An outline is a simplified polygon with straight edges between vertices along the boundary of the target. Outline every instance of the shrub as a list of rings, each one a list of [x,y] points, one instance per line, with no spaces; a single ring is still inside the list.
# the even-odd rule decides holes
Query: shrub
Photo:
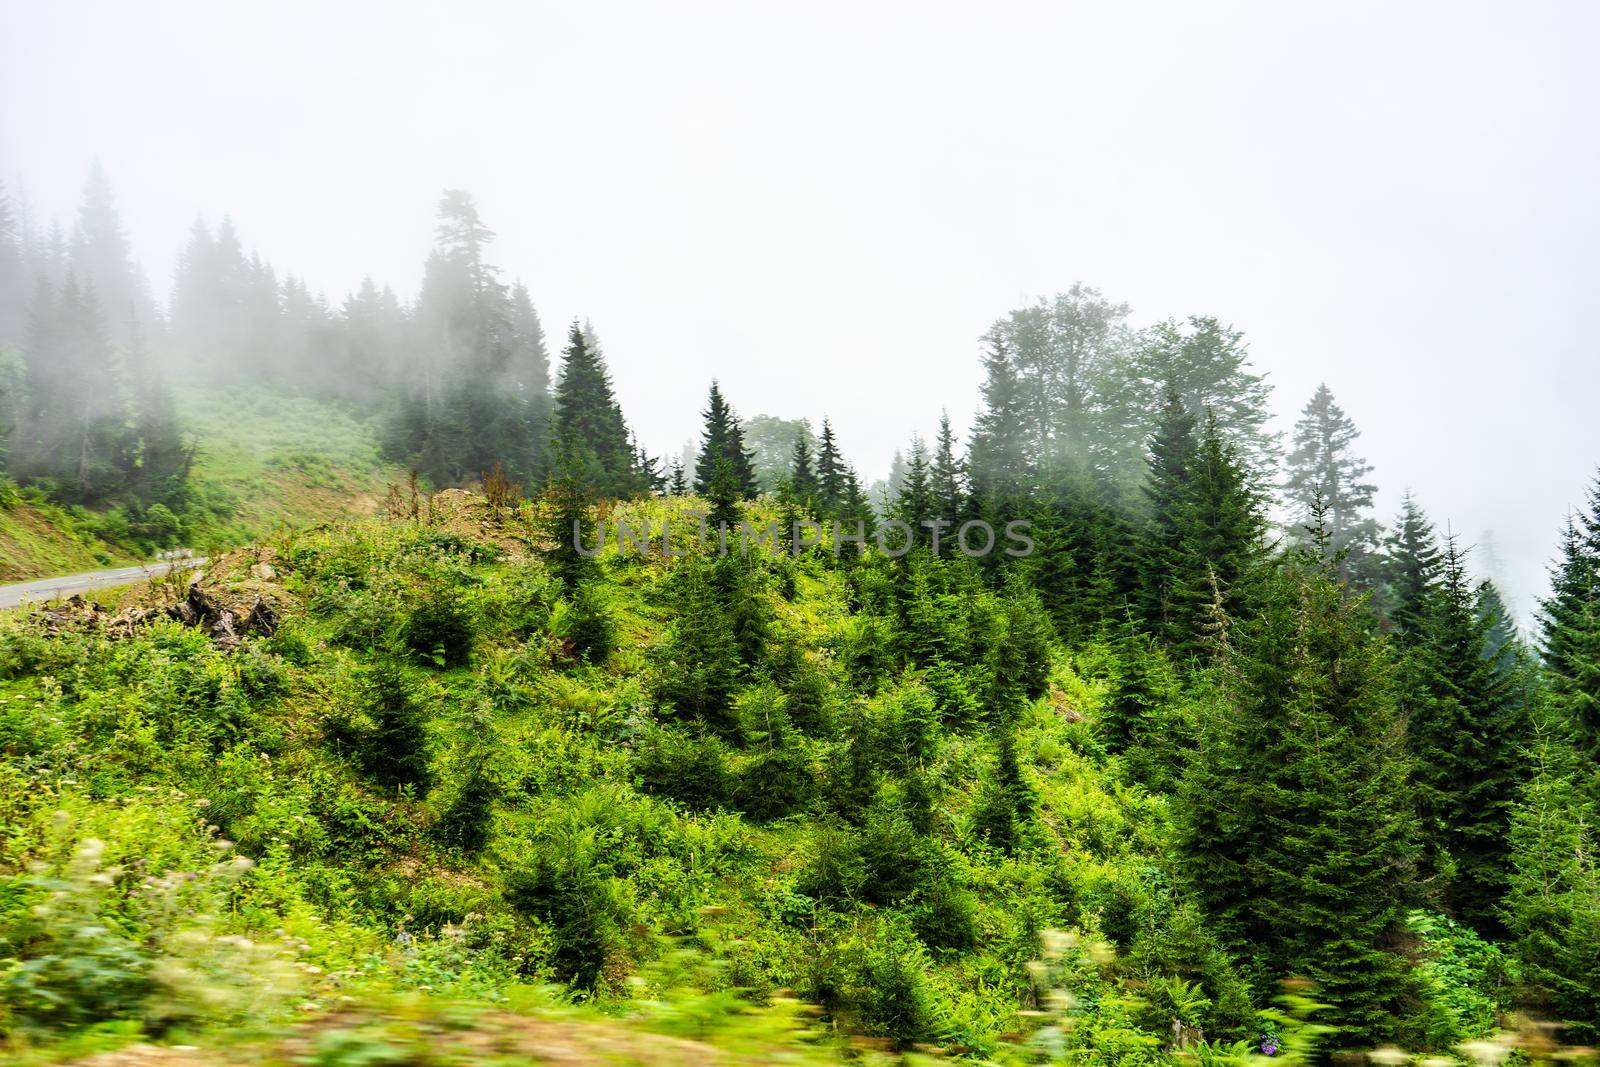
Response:
[[[440,585],[431,585],[410,599],[400,623],[400,639],[403,645],[416,656],[432,662],[441,668],[464,665],[470,657],[475,635],[475,618],[458,590]]]
[[[558,974],[580,989],[595,989],[611,963],[622,952],[629,911],[619,883],[604,869],[594,827],[566,825],[533,845],[531,861],[508,877],[505,897],[518,910],[549,925],[554,940],[553,959]]]
[[[478,759],[467,771],[457,791],[441,814],[433,829],[434,836],[441,844],[470,853],[478,852],[487,844],[492,823],[493,806],[500,794],[500,788],[489,773],[484,760]]]
[[[856,974],[855,1005],[863,1021],[872,1032],[890,1038],[902,1050],[916,1043],[938,1039],[944,1029],[939,998],[927,980],[932,964],[921,944],[900,923],[892,923],[881,929],[877,936],[860,950]]]
[[[843,907],[858,899],[868,874],[856,836],[848,826],[834,820],[822,820],[814,830],[808,843],[806,862],[797,884],[798,890],[824,907]]]
[[[957,880],[952,872],[945,872],[917,890],[910,915],[913,929],[919,939],[930,948],[965,951],[972,948],[977,942],[976,909],[973,894]]]
[[[425,791],[430,778],[425,714],[413,693],[403,667],[392,660],[381,660],[369,669],[365,682],[364,700],[371,724],[355,731],[361,762],[366,772],[379,782],[388,786],[414,785]]]
[[[571,657],[592,663],[602,663],[616,647],[616,629],[610,606],[604,592],[596,582],[583,582],[578,585],[570,601],[552,618],[552,627],[556,636],[562,639],[566,651]]]
[[[156,1033],[199,1022],[225,1023],[273,1008],[289,993],[291,980],[270,947],[214,932],[218,912],[231,886],[250,869],[250,861],[238,858],[135,882],[120,866],[105,864],[103,842],[85,838],[63,864],[38,864],[32,874],[0,877],[0,1035],[9,1031],[48,1032],[125,1019]]]
[[[758,820],[772,820],[800,811],[810,804],[815,794],[815,780],[807,753],[797,744],[789,744],[761,751],[750,759],[740,772],[735,789],[735,801],[740,810]]]
[[[703,810],[719,808],[727,804],[732,793],[725,746],[712,737],[679,729],[658,727],[650,730],[642,737],[635,752],[633,765],[642,789],[646,792],[676,800],[694,809]]]

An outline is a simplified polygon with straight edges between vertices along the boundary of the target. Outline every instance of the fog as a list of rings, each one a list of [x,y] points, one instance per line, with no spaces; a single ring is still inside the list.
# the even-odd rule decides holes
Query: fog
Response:
[[[852,460],[876,478],[913,433],[932,434],[941,406],[969,426],[981,375],[978,337],[1008,309],[1083,281],[1132,306],[1134,323],[1205,313],[1244,331],[1284,429],[1323,380],[1360,427],[1386,521],[1406,488],[1467,543],[1492,543],[1503,585],[1525,615],[1564,516],[1600,461],[1600,428],[1590,411],[1600,379],[1590,323],[1600,152],[1592,111],[1600,86],[1590,53],[1600,14],[1586,5],[1355,4],[1316,12],[1266,4],[1010,5],[984,10],[944,4],[272,4],[0,2],[0,174],[38,220],[71,222],[91,160],[104,162],[138,258],[162,301],[193,218],[231,216],[246,244],[338,303],[368,272],[409,300],[431,246],[440,189],[469,189],[497,238],[489,259],[527,287],[554,342],[574,316],[595,324],[628,418],[652,452],[675,453],[696,430],[708,380],[715,376],[740,413],[832,419]]]

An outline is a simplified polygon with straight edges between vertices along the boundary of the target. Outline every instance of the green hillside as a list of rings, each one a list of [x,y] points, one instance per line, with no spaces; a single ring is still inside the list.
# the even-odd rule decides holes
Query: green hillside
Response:
[[[188,389],[177,393],[177,407],[185,438],[195,450],[188,486],[189,506],[178,515],[165,508],[134,516],[120,507],[96,508],[57,505],[41,490],[0,492],[0,581],[18,581],[143,561],[162,549],[183,546],[207,553],[287,529],[373,512],[389,484],[404,474],[382,460],[370,418],[359,417],[337,404],[260,387],[225,390]]]
[[[1307,1000],[1280,1003],[1221,947],[1177,878],[1168,801],[1133,784],[1102,742],[1115,650],[1092,642],[1069,655],[1052,640],[1031,592],[988,590],[967,561],[712,556],[608,551],[600,562],[549,551],[547,517],[452,491],[419,503],[419,521],[370,519],[280,538],[218,560],[201,581],[197,625],[144,618],[65,624],[12,618],[0,633],[0,1028],[18,1056],[49,1059],[141,1038],[212,1048],[164,1062],[457,1063],[478,1061],[491,1034],[504,1055],[578,1017],[590,1022],[555,1041],[569,1062],[674,1062],[652,1033],[699,1040],[742,1062],[825,1059],[907,1050],[1017,1062],[1162,1063],[1176,1039],[1211,1063],[1245,1063],[1266,1034],[1286,1057],[1309,1033]],[[1451,956],[1416,1011],[1460,1039],[1492,1031],[1496,973],[1480,958]],[[1426,958],[1473,947],[1444,920],[1419,916],[1413,951]],[[241,619],[261,600],[278,616],[235,644],[207,630],[224,610]],[[608,517],[659,525],[693,500],[621,504]],[[181,595],[173,586],[144,594],[146,608]]]

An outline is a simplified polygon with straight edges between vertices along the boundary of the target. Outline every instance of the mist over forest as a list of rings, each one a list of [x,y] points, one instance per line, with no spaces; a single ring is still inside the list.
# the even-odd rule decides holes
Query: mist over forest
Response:
[[[495,234],[466,190],[444,190],[434,209],[433,242],[416,292],[403,295],[369,273],[352,292],[330,299],[291,269],[274,267],[225,215],[213,222],[200,215],[177,245],[173,278],[158,291],[141,269],[106,169],[93,163],[71,223],[36,218],[24,194],[5,198],[0,335],[12,350],[35,352],[32,430],[21,410],[26,367],[13,357],[7,384],[18,467],[26,478],[66,467],[73,433],[58,409],[83,423],[77,438],[100,436],[99,456],[79,447],[76,498],[101,503],[143,481],[135,496],[154,504],[186,454],[164,394],[175,381],[223,387],[254,383],[346,404],[379,420],[386,454],[441,487],[482,478],[495,464],[520,485],[537,486],[550,479],[553,390],[570,344],[605,361],[596,324],[585,318],[558,325],[551,341],[526,283],[496,266]],[[979,425],[1000,419],[988,398],[997,387],[1016,390],[1014,445],[1035,466],[1076,464],[1124,495],[1136,493],[1164,384],[1175,384],[1191,412],[1211,412],[1246,461],[1280,532],[1293,539],[1319,489],[1328,495],[1336,547],[1361,571],[1393,523],[1376,513],[1377,488],[1355,425],[1323,381],[1287,428],[1268,376],[1252,364],[1245,330],[1207,315],[1140,322],[1129,307],[1078,281],[1065,291],[999,314],[972,347],[985,376],[975,423],[944,411],[895,449],[888,465],[856,474],[861,492],[879,514],[889,513],[913,468],[941,457],[953,470],[962,442],[975,443]],[[756,486],[777,491],[800,440],[814,454],[827,414],[748,412],[740,421],[754,456]],[[696,482],[697,444],[688,418],[679,441],[649,452],[624,418],[611,466],[637,471],[614,487],[664,489],[679,467],[686,485]],[[1494,580],[1524,626],[1543,587],[1507,593],[1506,569],[1490,529],[1476,536],[1453,528],[1479,577]],[[996,357],[1009,361],[1014,384],[996,382]],[[88,396],[83,381],[105,384]]]
[[[368,5],[0,4],[0,1060],[26,1065],[605,1063],[1068,1064],[1092,1067],[1600,1064],[1600,445],[1591,329],[1596,12],[1560,2],[1517,9],[1015,5],[984,11],[874,4]]]

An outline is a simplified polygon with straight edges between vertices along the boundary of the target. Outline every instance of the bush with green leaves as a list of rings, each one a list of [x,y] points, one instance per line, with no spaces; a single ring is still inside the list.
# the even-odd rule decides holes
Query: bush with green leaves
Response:
[[[506,879],[506,898],[518,911],[547,925],[554,941],[550,959],[558,976],[580,990],[593,990],[609,972],[615,974],[626,948],[625,933],[631,911],[623,884],[611,875],[601,853],[604,847],[595,826],[563,824],[530,844],[526,857],[518,860]]]
[[[452,584],[439,581],[430,581],[407,597],[397,624],[397,636],[402,646],[418,658],[442,668],[457,667],[465,664],[470,657],[476,636],[476,616],[464,592]]]

